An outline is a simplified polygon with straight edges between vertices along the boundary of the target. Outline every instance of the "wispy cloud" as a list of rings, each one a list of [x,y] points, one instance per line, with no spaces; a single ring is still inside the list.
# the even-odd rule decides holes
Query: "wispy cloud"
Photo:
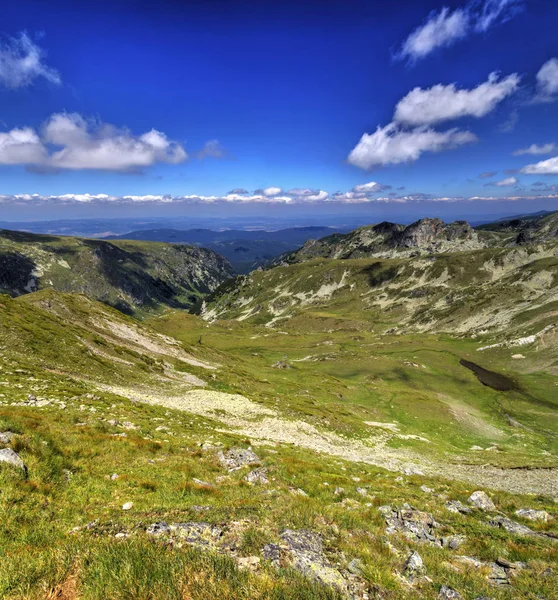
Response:
[[[380,127],[372,134],[364,134],[356,146],[349,154],[348,162],[362,169],[370,169],[377,167],[416,161],[425,152],[438,152],[476,141],[476,137],[473,133],[454,128],[440,133],[431,128],[421,127],[408,131],[401,129],[395,122],[384,127]]]
[[[208,158],[219,159],[226,158],[227,154],[226,150],[218,140],[214,139],[206,142],[201,150],[196,153],[196,157],[202,160]]]
[[[517,178],[512,176],[499,181],[487,183],[485,186],[508,187],[511,187],[516,186],[519,182]]]
[[[516,156],[523,155],[538,155],[551,154],[558,151],[558,145],[554,143],[540,144],[533,144],[525,148],[518,149],[512,153]]]
[[[485,179],[488,178],[494,177],[497,173],[497,171],[486,171],[488,172],[483,172],[479,174],[479,178]]]
[[[415,61],[423,58],[440,48],[451,46],[472,34],[484,32],[494,26],[505,22],[512,18],[522,9],[524,4],[523,0],[473,0],[468,4],[455,10],[445,7],[438,11],[433,11],[421,25],[413,31],[403,43],[400,51],[397,56]]]
[[[15,37],[10,37],[0,44],[0,84],[10,89],[15,89],[29,86],[37,79],[42,78],[58,86],[61,82],[60,74],[54,69],[44,64],[45,52],[24,32]]]
[[[553,58],[545,62],[537,74],[537,92],[535,97],[535,101],[544,102],[551,102],[558,99],[558,58]]]
[[[0,164],[16,165],[14,164],[30,165],[53,169],[76,170],[88,170],[93,169],[110,171],[131,172],[148,167],[158,162],[176,164],[187,160],[187,153],[179,143],[169,140],[165,134],[154,129],[137,136],[127,130],[105,123],[85,120],[81,115],[74,113],[59,113],[51,116],[43,126],[40,133],[31,128],[22,128],[0,133]]]
[[[471,89],[458,89],[455,84],[445,85],[439,84],[427,89],[416,87],[397,103],[393,120],[410,125],[431,125],[441,122],[468,116],[479,118],[488,114],[502,101],[517,90],[520,80],[519,74],[512,74],[500,80],[497,73],[493,72],[488,76],[488,80]]]

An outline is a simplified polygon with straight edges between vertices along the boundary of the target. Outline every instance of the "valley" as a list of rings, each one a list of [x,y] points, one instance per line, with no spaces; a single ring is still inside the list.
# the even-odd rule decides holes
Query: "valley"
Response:
[[[17,454],[23,464],[0,462],[1,516],[0,597],[101,599],[109,588],[111,598],[170,598],[353,598],[437,598],[445,585],[465,598],[552,598],[556,585],[558,466],[557,246],[552,236],[518,245],[515,232],[465,235],[464,246],[432,246],[432,239],[413,238],[413,246],[392,248],[385,240],[365,251],[353,244],[358,232],[342,237],[325,238],[263,269],[233,278],[229,263],[208,250],[151,242],[99,241],[3,232],[0,260],[4,296],[0,296],[0,452]],[[476,504],[478,491],[486,491],[491,504]],[[176,291],[161,294],[155,277]],[[127,286],[137,277],[142,294]],[[321,247],[318,257],[306,254],[307,248]],[[408,566],[414,553],[422,566]]]

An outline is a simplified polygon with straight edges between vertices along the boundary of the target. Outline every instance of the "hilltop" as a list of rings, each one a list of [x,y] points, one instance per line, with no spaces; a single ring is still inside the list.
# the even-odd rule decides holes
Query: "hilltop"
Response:
[[[86,294],[90,298],[99,300],[129,314],[159,310],[164,306],[187,309],[195,304],[200,296],[211,291],[234,274],[229,262],[213,251],[192,246],[130,241],[107,241],[0,230],[0,291],[15,296],[45,289]]]

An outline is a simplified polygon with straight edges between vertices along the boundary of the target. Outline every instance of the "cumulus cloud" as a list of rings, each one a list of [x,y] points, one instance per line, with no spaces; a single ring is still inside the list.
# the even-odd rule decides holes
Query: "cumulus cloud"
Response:
[[[484,185],[488,186],[505,187],[509,187],[517,185],[519,182],[517,178],[512,176],[496,182],[491,182]]]
[[[8,132],[0,133],[0,164],[14,164],[33,165],[46,168],[71,170],[90,169],[128,172],[148,167],[158,162],[176,164],[187,160],[187,153],[179,143],[169,140],[165,134],[153,129],[137,137],[127,130],[103,123],[87,121],[79,114],[58,113],[51,116],[43,126],[40,134],[30,128],[14,129]]]
[[[520,155],[539,155],[550,154],[558,151],[558,145],[553,143],[537,145],[539,144],[532,144],[527,147],[519,149],[513,152],[513,155],[519,156]]]
[[[541,161],[540,162],[528,165],[524,167],[520,170],[521,173],[533,175],[558,175],[558,156]]]
[[[414,61],[426,57],[438,48],[448,47],[476,32],[484,32],[493,26],[509,20],[521,10],[523,5],[523,0],[473,0],[468,4],[452,11],[448,7],[444,7],[439,11],[432,11],[423,24],[413,31],[403,43],[398,56]]]
[[[61,82],[60,75],[56,70],[46,66],[43,61],[45,52],[33,42],[24,31],[17,37],[10,37],[0,44],[0,83],[10,89],[15,89],[30,86],[37,78],[42,78],[58,86]]]
[[[558,58],[553,58],[545,62],[537,74],[537,93],[536,100],[546,102],[552,101],[558,98]]]
[[[498,73],[494,72],[489,75],[487,81],[470,90],[457,88],[455,84],[445,85],[439,84],[427,89],[417,87],[400,100],[395,109],[394,120],[398,122],[414,126],[421,125],[430,125],[441,122],[468,116],[480,118],[492,111],[501,101],[518,89],[520,78],[516,73],[499,80]]]
[[[472,132],[455,129],[439,132],[427,127],[420,127],[409,131],[403,130],[394,122],[384,127],[380,127],[372,134],[364,134],[356,146],[349,154],[348,162],[363,169],[370,169],[375,167],[416,161],[424,152],[438,152],[476,141],[476,137]]]
[[[269,197],[277,196],[283,192],[282,188],[278,187],[275,187],[271,186],[261,190],[261,192],[264,196]]]

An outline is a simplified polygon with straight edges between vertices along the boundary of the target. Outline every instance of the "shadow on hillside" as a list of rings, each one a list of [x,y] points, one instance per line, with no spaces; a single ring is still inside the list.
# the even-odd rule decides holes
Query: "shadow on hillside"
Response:
[[[59,241],[62,238],[46,234],[38,234],[19,231],[6,230],[0,229],[0,236],[13,242],[20,243],[54,242]]]
[[[0,291],[11,296],[18,296],[38,289],[38,280],[32,275],[36,267],[36,263],[27,256],[14,252],[0,252]]]
[[[114,287],[120,290],[126,295],[134,299],[134,303],[144,308],[153,308],[162,303],[172,308],[189,309],[193,305],[179,300],[178,296],[185,294],[184,290],[146,272],[149,267],[143,254],[136,252],[128,252],[108,242],[97,240],[83,240],[84,245],[90,247],[99,261],[99,270],[109,283]],[[127,314],[134,314],[135,308],[121,299],[115,302],[105,301],[105,303]]]

